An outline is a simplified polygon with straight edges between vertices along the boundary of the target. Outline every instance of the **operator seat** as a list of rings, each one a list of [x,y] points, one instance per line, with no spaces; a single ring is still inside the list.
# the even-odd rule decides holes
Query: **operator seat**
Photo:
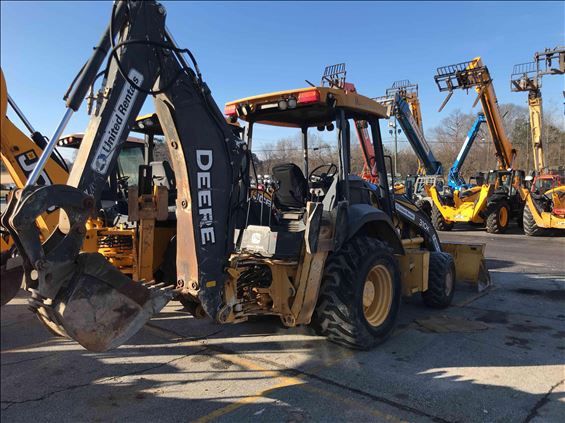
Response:
[[[296,165],[292,163],[285,163],[272,168],[273,177],[279,182],[279,189],[275,192],[274,203],[277,208],[282,211],[299,211],[305,208],[308,192],[308,184],[301,169]]]

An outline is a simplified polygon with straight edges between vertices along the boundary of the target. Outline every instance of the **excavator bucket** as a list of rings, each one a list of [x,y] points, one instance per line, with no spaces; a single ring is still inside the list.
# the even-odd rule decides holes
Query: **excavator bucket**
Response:
[[[457,278],[462,281],[470,283],[477,286],[477,290],[481,292],[488,288],[491,284],[491,280],[484,256],[485,244],[471,244],[452,242],[443,242],[442,249],[453,256],[455,263]]]
[[[85,222],[93,206],[92,198],[73,187],[62,185],[38,186],[29,191],[17,191],[11,200],[2,219],[2,225],[8,229],[22,257],[25,273],[25,286],[32,294],[30,304],[44,325],[54,334],[72,338],[90,351],[101,352],[118,346],[135,334],[152,316],[160,311],[173,296],[173,287],[165,287],[161,284],[135,282],[112,265],[100,253],[85,253],[74,255],[82,244]],[[70,229],[67,234],[55,232],[42,244],[35,222],[36,218],[51,207],[60,207],[69,219]]]
[[[102,352],[119,346],[140,330],[152,316],[160,311],[173,296],[172,290],[156,284],[144,284],[131,280],[110,264],[102,255],[95,253],[84,253],[77,258],[78,269],[66,287],[62,289],[53,301],[47,301],[41,297],[37,290],[31,289],[32,295],[30,302],[39,319],[54,335],[72,338],[89,351]]]
[[[152,316],[160,311],[172,297],[172,291],[156,285],[148,285],[133,281],[114,267],[100,254],[86,254],[79,255],[78,262],[79,270],[67,286],[56,299],[51,307],[52,316],[64,329],[67,335],[90,351],[102,352],[119,346],[141,329]]]

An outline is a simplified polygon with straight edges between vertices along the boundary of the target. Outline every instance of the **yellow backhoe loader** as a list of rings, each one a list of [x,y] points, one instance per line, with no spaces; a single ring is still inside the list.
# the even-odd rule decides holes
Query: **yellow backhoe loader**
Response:
[[[528,92],[528,103],[534,163],[534,175],[533,180],[528,188],[522,187],[522,196],[525,201],[523,217],[523,224],[525,235],[536,236],[565,231],[565,173],[563,169],[547,169],[543,147],[542,114],[542,96],[541,91],[542,79],[543,75],[565,75],[565,47],[557,47],[535,53],[533,62],[515,65],[511,77],[511,90],[517,92]]]
[[[355,348],[370,348],[387,339],[394,327],[402,295],[421,293],[427,306],[447,307],[453,298],[456,276],[455,257],[445,252],[426,216],[408,200],[394,199],[389,187],[378,120],[387,117],[384,108],[367,97],[335,87],[319,86],[261,95],[228,103],[225,114],[248,121],[245,141],[238,138],[217,107],[190,51],[179,47],[165,25],[165,8],[154,1],[115,1],[109,25],[94,53],[80,74],[67,101],[68,110],[24,188],[13,196],[2,219],[24,260],[26,287],[33,291],[32,308],[44,310],[53,325],[63,327],[66,333],[90,351],[102,351],[118,346],[131,337],[175,295],[220,323],[241,322],[254,315],[277,315],[287,327],[311,323],[331,340]],[[153,178],[141,178],[137,201],[130,191],[128,216],[149,236],[139,249],[151,249],[157,243],[167,246],[163,261],[167,271],[147,283],[140,283],[123,274],[98,253],[81,252],[86,223],[117,160],[119,152],[147,96],[152,96],[174,169],[174,187],[156,185]],[[110,57],[103,89],[107,95],[100,96],[66,185],[36,186],[37,175],[72,113],[78,109],[101,67],[105,67],[106,51]],[[254,167],[251,150],[254,123],[299,128],[303,135],[305,159],[302,168],[289,162],[273,168],[273,184],[251,184]],[[349,171],[350,121],[365,120],[372,136],[379,183],[374,189]],[[339,152],[336,162],[308,169],[308,127],[335,127]],[[58,227],[44,244],[32,221],[51,206],[65,210]],[[175,226],[175,235],[160,234],[143,225],[143,218],[156,218]],[[471,254],[477,259],[469,269],[475,278],[480,270],[480,244]],[[163,212],[171,199],[175,213]]]

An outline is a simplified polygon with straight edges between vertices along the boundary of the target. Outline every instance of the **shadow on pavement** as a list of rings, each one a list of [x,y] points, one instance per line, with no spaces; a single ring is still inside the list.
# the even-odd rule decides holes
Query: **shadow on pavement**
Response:
[[[565,297],[556,293],[565,287],[554,281],[541,281],[530,275],[507,273],[504,280],[496,280],[495,289],[473,301],[475,293],[464,287],[457,293],[456,304],[467,301],[466,306],[456,306],[443,310],[431,310],[416,302],[403,305],[397,331],[387,342],[371,351],[352,351],[327,342],[306,328],[284,329],[276,319],[259,319],[239,325],[220,326],[209,321],[192,319],[180,306],[170,305],[126,346],[103,354],[88,353],[72,341],[53,337],[30,317],[22,297],[2,309],[2,374],[1,379],[2,421],[54,420],[101,421],[145,420],[188,421],[205,416],[213,420],[240,421],[253,419],[261,421],[409,420],[428,421],[526,421],[545,411],[547,401],[556,404],[553,413],[564,413],[562,386],[565,345]],[[468,332],[433,332],[417,323],[429,317],[457,318],[484,323],[484,329]],[[545,295],[527,295],[535,284]],[[508,264],[500,260],[491,263],[502,268]]]

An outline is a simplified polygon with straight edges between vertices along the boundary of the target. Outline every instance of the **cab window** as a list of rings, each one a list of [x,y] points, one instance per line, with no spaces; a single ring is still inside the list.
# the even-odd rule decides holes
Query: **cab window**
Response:
[[[138,185],[139,166],[144,164],[144,160],[143,149],[140,147],[134,147],[132,148],[123,148],[118,157],[118,171],[120,179],[125,178],[129,186]]]

